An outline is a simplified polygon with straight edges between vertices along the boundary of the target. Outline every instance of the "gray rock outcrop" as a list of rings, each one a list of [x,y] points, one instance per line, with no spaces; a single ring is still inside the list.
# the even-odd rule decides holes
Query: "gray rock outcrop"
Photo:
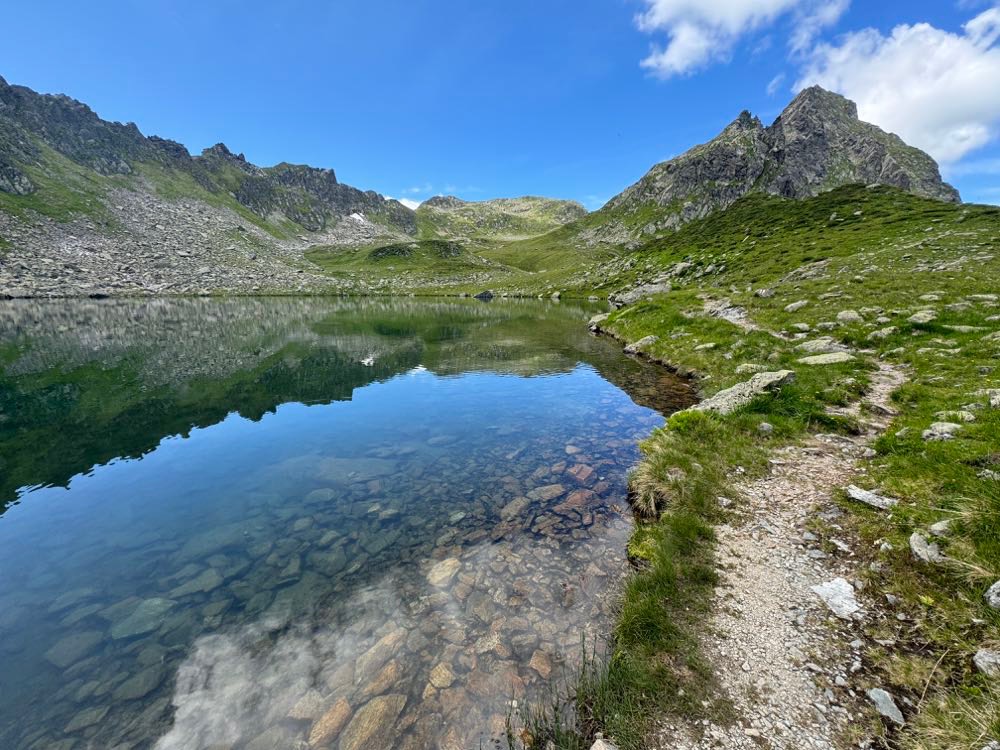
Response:
[[[608,202],[607,209],[631,212],[653,203],[670,211],[658,228],[674,228],[729,206],[748,193],[759,192],[790,198],[806,198],[846,184],[890,185],[918,195],[951,202],[959,201],[958,191],[942,181],[936,162],[925,153],[906,144],[898,137],[859,119],[856,105],[844,97],[816,86],[801,91],[770,127],[765,127],[760,120],[744,110],[719,136],[675,158],[654,166],[642,179]]]
[[[722,414],[728,414],[749,403],[755,398],[794,380],[794,372],[789,370],[782,370],[774,372],[764,372],[756,374],[749,380],[720,391],[692,408],[693,410],[712,411]]]

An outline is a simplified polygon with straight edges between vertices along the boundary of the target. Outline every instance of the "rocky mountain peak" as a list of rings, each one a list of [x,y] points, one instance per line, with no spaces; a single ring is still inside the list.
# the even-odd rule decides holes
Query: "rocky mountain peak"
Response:
[[[839,94],[814,85],[799,92],[788,105],[780,117],[785,118],[795,117],[804,112],[814,112],[828,119],[845,118],[852,120],[859,119],[857,105],[851,100]]]
[[[646,230],[672,228],[727,207],[749,192],[764,192],[790,198],[805,198],[849,183],[891,185],[918,195],[953,202],[960,200],[956,189],[942,181],[936,162],[925,153],[904,143],[899,137],[860,120],[855,102],[815,85],[801,91],[770,126],[765,128],[758,118],[745,110],[714,139],[666,162],[656,165],[642,179],[609,202],[605,209],[631,213],[651,204],[667,209],[663,218]]]
[[[421,204],[431,208],[440,208],[442,209],[457,208],[466,204],[466,201],[454,196],[442,195],[438,195],[430,198]]]

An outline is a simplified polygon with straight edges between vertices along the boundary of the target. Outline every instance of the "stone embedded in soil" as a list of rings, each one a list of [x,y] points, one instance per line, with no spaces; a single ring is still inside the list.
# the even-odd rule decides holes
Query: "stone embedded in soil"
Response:
[[[352,709],[346,698],[341,698],[312,725],[308,739],[309,746],[313,748],[323,747],[331,744],[338,736],[352,715]]]
[[[854,485],[849,485],[846,489],[846,493],[850,499],[854,500],[878,509],[887,510],[897,505],[898,500],[880,495],[874,492],[860,488]]]
[[[995,610],[1000,610],[1000,581],[997,581],[988,589],[984,597],[988,606]]]
[[[838,618],[846,620],[854,619],[855,615],[862,609],[856,598],[853,586],[845,578],[836,578],[831,581],[811,587],[812,589]]]
[[[905,722],[904,718],[895,701],[891,694],[880,688],[875,688],[867,691],[867,695],[881,715],[899,726],[903,726]]]
[[[926,324],[934,321],[937,317],[937,313],[932,310],[923,310],[915,313],[908,318],[908,322],[915,324]]]
[[[775,389],[794,380],[794,372],[789,370],[758,373],[749,380],[720,391],[692,408],[693,410],[712,411],[722,414],[728,414],[745,405],[764,393]]]
[[[87,655],[100,643],[104,640],[104,635],[99,631],[82,631],[65,637],[59,641],[45,653],[45,658],[56,667],[66,668],[74,664]]]
[[[993,679],[1000,678],[1000,652],[988,649],[981,649],[975,655],[973,660],[974,664],[978,671],[988,677]]]
[[[926,441],[945,441],[953,439],[956,433],[960,431],[962,427],[961,424],[950,422],[934,422],[928,429],[923,431],[922,438]]]
[[[913,556],[919,561],[930,564],[935,564],[943,562],[946,558],[939,548],[937,544],[929,542],[925,537],[918,532],[914,532],[909,539],[909,543]]]
[[[843,352],[847,352],[847,347],[830,337],[821,337],[796,345],[797,350],[807,354],[822,354]]]
[[[831,352],[833,353],[821,354],[801,358],[797,361],[801,364],[812,366],[818,366],[845,363],[855,360],[854,356],[846,352]]]
[[[638,354],[659,340],[659,337],[655,335],[648,335],[624,347],[624,351],[629,354]]]
[[[366,750],[383,747],[388,748],[392,746],[392,730],[406,703],[406,695],[394,694],[375,698],[358,710],[342,733],[339,746],[340,750]]]

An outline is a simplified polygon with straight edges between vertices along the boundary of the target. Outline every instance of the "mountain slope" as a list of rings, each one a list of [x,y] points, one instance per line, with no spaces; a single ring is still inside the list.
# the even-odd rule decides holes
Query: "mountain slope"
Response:
[[[745,111],[714,139],[653,168],[641,179],[610,201],[602,212],[627,225],[655,210],[660,215],[642,225],[648,232],[674,228],[728,206],[747,193],[758,192],[792,198],[810,197],[842,185],[856,183],[894,186],[920,196],[958,203],[958,191],[942,181],[937,165],[929,155],[904,143],[901,139],[859,119],[854,102],[816,86],[801,91],[769,128]]]
[[[333,170],[283,163],[266,169],[249,163],[242,155],[234,155],[221,143],[193,158],[182,144],[154,136],[146,138],[135,125],[104,121],[86,105],[63,95],[42,95],[22,86],[12,86],[0,77],[0,191],[16,196],[29,196],[45,187],[45,177],[59,171],[59,165],[50,157],[53,152],[86,169],[105,177],[138,175],[144,165],[151,165],[189,177],[207,192],[230,197],[265,221],[287,220],[309,231],[321,232],[353,213],[371,214],[375,222],[405,233],[415,233],[416,225],[413,212],[393,200],[339,183]]]
[[[578,202],[530,196],[471,202],[448,196],[437,196],[422,203],[416,210],[418,226],[422,237],[471,240],[512,240],[541,235],[586,215],[587,211]]]

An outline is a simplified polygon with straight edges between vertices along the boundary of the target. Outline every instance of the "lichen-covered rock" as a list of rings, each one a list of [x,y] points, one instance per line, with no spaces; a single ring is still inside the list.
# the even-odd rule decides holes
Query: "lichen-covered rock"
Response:
[[[695,410],[716,412],[722,414],[728,414],[749,403],[755,398],[794,380],[794,372],[789,370],[758,373],[749,380],[720,391],[691,409]]]
[[[898,500],[880,495],[874,492],[860,488],[854,485],[849,485],[846,489],[846,495],[851,499],[881,510],[887,510],[898,504]]]
[[[856,358],[847,352],[830,352],[832,353],[819,354],[801,358],[797,361],[801,364],[812,366],[819,366],[846,363],[854,360]]]
[[[609,302],[618,307],[626,306],[657,294],[663,294],[667,293],[671,290],[671,286],[669,282],[663,283],[655,283],[643,284],[623,292],[616,293],[609,296]]]
[[[636,354],[640,353],[659,340],[659,337],[655,335],[648,335],[628,345],[624,348],[625,353]]]

